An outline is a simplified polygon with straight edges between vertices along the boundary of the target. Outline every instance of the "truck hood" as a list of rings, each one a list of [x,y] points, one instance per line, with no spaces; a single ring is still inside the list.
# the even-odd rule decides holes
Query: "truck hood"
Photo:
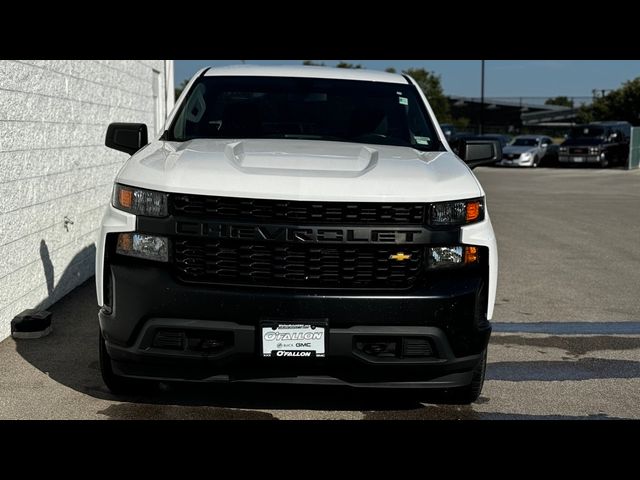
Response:
[[[239,140],[197,139],[183,142],[154,141],[132,156],[119,173],[115,181],[123,184],[161,191],[221,196],[294,200],[425,202],[477,197],[484,194],[475,177],[467,166],[451,152],[423,152],[407,147],[310,140],[253,139]]]

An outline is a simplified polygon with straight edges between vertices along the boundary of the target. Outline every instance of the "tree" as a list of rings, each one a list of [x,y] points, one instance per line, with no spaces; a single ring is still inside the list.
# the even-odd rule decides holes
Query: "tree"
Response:
[[[174,88],[175,98],[175,100],[177,100],[187,85],[189,81],[189,79],[184,79],[178,86]]]
[[[319,63],[312,60],[304,60],[303,63],[304,66],[325,66],[325,64],[326,63],[322,62]]]
[[[569,108],[573,108],[574,107],[574,103],[572,99],[570,99],[566,96],[558,96],[556,97],[550,98],[545,101],[545,105],[553,105],[564,106]]]
[[[396,73],[396,69],[393,67],[389,67],[385,69],[385,72],[392,73]]]
[[[460,130],[465,130],[468,128],[470,123],[470,119],[466,117],[458,117],[452,121],[453,125]]]
[[[358,64],[353,64],[341,61],[337,64],[336,63],[336,68],[340,68],[357,69],[361,69],[363,68],[362,65]]]
[[[624,83],[619,89],[613,90],[605,96],[595,99],[591,105],[581,107],[578,113],[578,121],[582,123],[593,121],[601,121],[612,120],[627,121],[636,126],[640,124],[640,77]]]
[[[437,118],[438,122],[442,123],[451,121],[450,107],[449,102],[443,91],[441,84],[440,76],[434,73],[421,68],[410,68],[402,72],[412,77],[418,84],[427,98]]]

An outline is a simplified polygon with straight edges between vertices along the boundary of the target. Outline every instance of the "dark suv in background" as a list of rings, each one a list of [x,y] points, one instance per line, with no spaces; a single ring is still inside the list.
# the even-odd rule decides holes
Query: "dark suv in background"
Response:
[[[596,122],[572,127],[567,138],[559,147],[559,163],[583,163],[596,164],[604,168],[611,164],[616,165],[623,165],[628,158],[630,138],[631,124],[627,122],[609,121],[605,122]]]

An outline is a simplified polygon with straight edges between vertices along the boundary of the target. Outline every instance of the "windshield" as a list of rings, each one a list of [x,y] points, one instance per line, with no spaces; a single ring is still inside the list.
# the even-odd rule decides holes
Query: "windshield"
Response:
[[[416,88],[412,85],[346,80],[280,77],[220,76],[198,78],[190,90],[166,136],[167,140],[182,141],[200,138],[279,138],[342,141],[376,144],[407,146],[422,150],[441,150],[440,144]]]
[[[527,138],[516,138],[512,144],[512,145],[517,146],[536,146],[539,144],[538,143],[537,139]]]
[[[604,136],[604,129],[601,127],[584,126],[582,127],[575,127],[571,129],[569,134],[569,138],[599,138]]]

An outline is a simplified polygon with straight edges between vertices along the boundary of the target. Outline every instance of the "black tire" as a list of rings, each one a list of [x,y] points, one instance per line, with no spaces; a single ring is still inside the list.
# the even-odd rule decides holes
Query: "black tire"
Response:
[[[140,382],[119,376],[114,373],[112,369],[111,359],[107,351],[104,339],[101,333],[99,335],[99,357],[100,369],[104,383],[113,394],[123,394],[134,393],[139,390],[141,386]]]
[[[467,405],[476,401],[479,397],[482,390],[485,377],[487,361],[487,349],[483,353],[481,362],[474,368],[473,373],[472,380],[469,385],[450,390],[446,393],[445,398],[446,403],[460,405]]]
[[[600,168],[606,168],[609,166],[610,162],[606,154],[604,158],[600,160],[599,165]]]
[[[535,156],[533,160],[532,165],[533,168],[537,168],[540,162],[539,157]]]

